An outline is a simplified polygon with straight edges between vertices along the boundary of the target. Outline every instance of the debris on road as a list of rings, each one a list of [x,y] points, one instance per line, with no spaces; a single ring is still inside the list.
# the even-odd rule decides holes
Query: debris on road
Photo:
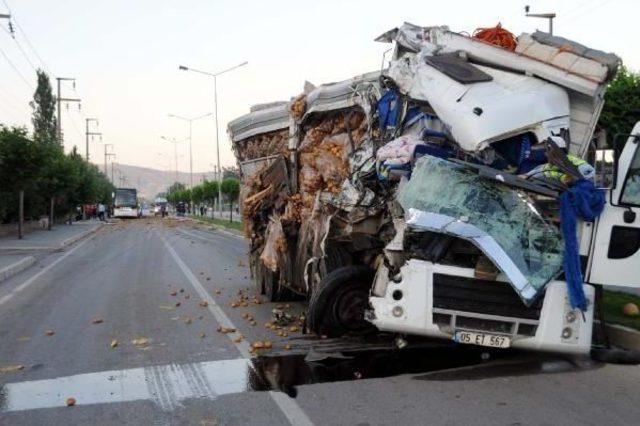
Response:
[[[56,333],[53,330],[49,329],[47,330],[45,330],[45,335],[48,336],[52,336]]]
[[[93,325],[94,324],[99,324],[103,323],[103,319],[98,317],[94,318],[92,320]]]
[[[12,365],[1,367],[0,368],[0,374],[8,373],[13,372],[20,371],[24,369],[25,368],[24,365],[20,364],[16,364],[18,365]]]
[[[200,339],[201,338],[205,338],[206,336],[206,334],[205,333],[201,331],[199,334]]]
[[[192,318],[188,316],[186,318],[185,316],[184,323],[188,325],[192,323]]]
[[[116,348],[118,345],[118,341],[115,339],[111,341],[110,346],[112,348]]]
[[[148,346],[151,340],[145,337],[141,337],[139,338],[134,339],[130,342],[135,346],[136,346],[140,348],[143,348]]]
[[[206,307],[210,304],[205,300],[203,300],[199,302],[199,306],[204,307]]]
[[[66,399],[66,406],[74,406],[76,403],[76,399],[72,397],[70,397]]]
[[[233,328],[229,328],[221,326],[218,326],[217,328],[217,332],[224,334],[233,333],[235,333],[237,329]]]
[[[177,296],[177,291],[174,290],[170,292],[170,295],[173,296]]]
[[[159,309],[164,310],[170,311],[175,310],[175,308],[174,306],[164,305],[159,305]]]

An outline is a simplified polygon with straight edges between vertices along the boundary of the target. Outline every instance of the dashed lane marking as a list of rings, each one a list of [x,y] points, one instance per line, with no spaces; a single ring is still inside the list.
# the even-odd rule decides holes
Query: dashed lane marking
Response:
[[[224,327],[239,330],[202,285],[190,269],[168,242],[163,235],[160,234],[163,244],[183,273],[200,297],[208,302],[207,307],[220,325]],[[269,394],[292,425],[313,425],[312,422],[296,401],[290,398],[283,393],[271,391]],[[247,341],[243,340],[239,342],[234,341],[239,332],[226,334],[232,343],[246,360],[251,359],[250,347]]]

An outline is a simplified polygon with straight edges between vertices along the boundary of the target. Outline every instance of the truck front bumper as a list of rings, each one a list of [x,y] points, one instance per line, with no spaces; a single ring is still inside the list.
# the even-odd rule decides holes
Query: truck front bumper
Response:
[[[464,310],[459,309],[455,303],[443,304],[441,296],[434,299],[434,285],[441,286],[436,277],[446,276],[449,281],[458,279],[475,285],[473,269],[436,264],[411,258],[402,268],[396,280],[385,283],[386,269],[378,271],[375,285],[369,300],[372,308],[367,317],[379,330],[403,334],[427,336],[453,340],[456,331],[469,331],[507,336],[511,339],[511,347],[543,351],[578,354],[587,354],[591,347],[595,288],[589,285],[584,285],[585,294],[589,302],[587,311],[571,310],[565,281],[552,281],[547,286],[542,301],[533,308],[527,308],[519,300],[520,306],[507,306],[493,300],[468,303],[474,297],[474,292],[490,291],[480,283],[469,292],[468,288],[453,297],[463,297]],[[511,288],[506,281],[504,285]]]

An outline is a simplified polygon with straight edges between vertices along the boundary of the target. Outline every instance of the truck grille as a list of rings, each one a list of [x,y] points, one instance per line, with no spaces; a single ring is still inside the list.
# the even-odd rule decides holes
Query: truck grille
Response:
[[[529,320],[539,320],[542,306],[542,298],[538,299],[530,308],[525,305],[508,283],[499,282],[441,274],[433,274],[433,304],[434,308],[505,317],[518,318]]]

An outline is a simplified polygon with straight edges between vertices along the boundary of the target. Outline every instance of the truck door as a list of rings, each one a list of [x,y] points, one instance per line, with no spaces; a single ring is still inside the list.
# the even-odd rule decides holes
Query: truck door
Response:
[[[637,122],[618,159],[613,188],[607,191],[607,202],[601,216],[597,219],[591,241],[590,254],[586,277],[586,281],[593,284],[612,285],[631,287],[640,287],[640,122]]]

